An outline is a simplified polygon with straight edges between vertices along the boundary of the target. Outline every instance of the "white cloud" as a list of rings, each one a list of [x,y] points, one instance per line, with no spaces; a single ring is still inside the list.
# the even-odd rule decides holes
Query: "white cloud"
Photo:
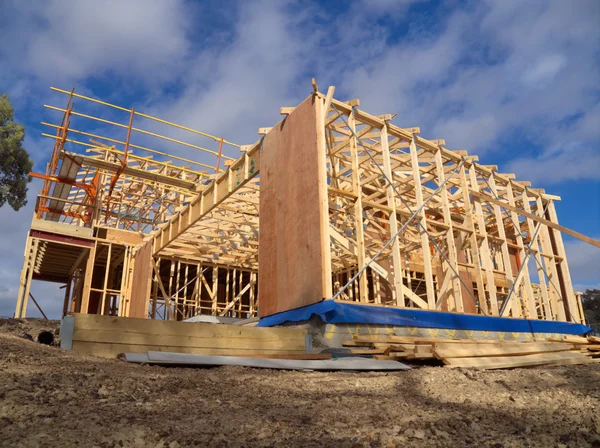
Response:
[[[519,158],[511,161],[506,168],[508,172],[516,173],[519,178],[528,180],[538,185],[553,185],[569,180],[592,179],[600,179],[600,152],[595,151],[578,144],[574,149],[566,146],[561,150],[550,154],[544,153],[538,157],[532,158]]]
[[[3,53],[10,61],[13,69],[17,67],[24,72],[43,80],[62,79],[78,80],[87,77],[98,77],[108,74],[130,76],[147,80],[160,79],[171,76],[188,50],[187,33],[191,23],[183,1],[154,0],[149,2],[142,0],[106,0],[102,1],[84,0],[74,2],[66,0],[52,0],[43,3],[15,2],[5,7],[15,15],[7,18],[3,26],[8,35],[16,35],[18,39],[11,39],[12,45],[5,46]]]
[[[526,69],[523,75],[523,80],[528,84],[534,88],[542,88],[544,84],[550,82],[560,71],[566,67],[567,63],[567,58],[560,54],[553,54],[538,58],[538,59],[531,68]]]
[[[193,59],[187,76],[182,78],[184,88],[181,94],[168,104],[159,98],[154,107],[177,122],[193,127],[208,130],[215,135],[223,135],[232,140],[245,143],[252,143],[258,139],[257,127],[271,126],[280,120],[279,107],[288,104],[295,105],[300,98],[309,94],[310,88],[311,52],[314,48],[313,37],[299,35],[298,28],[305,15],[290,15],[286,10],[287,2],[275,2],[243,3],[235,24],[235,34],[232,43],[215,53],[214,48],[199,52]],[[296,83],[302,93],[300,97],[296,94]],[[304,70],[309,71],[307,75],[302,74]]]
[[[345,71],[342,86],[354,96],[360,97],[366,109],[376,113],[398,112],[397,123],[403,126],[420,125],[424,135],[433,138],[445,138],[450,148],[465,149],[472,153],[483,155],[491,151],[510,151],[513,143],[509,135],[524,136],[543,148],[542,153],[515,161],[508,169],[522,175],[525,180],[541,180],[545,183],[576,179],[595,179],[600,177],[598,138],[598,82],[600,78],[597,43],[600,39],[600,4],[594,1],[580,2],[576,8],[565,2],[502,2],[490,1],[450,13],[447,20],[436,27],[436,33],[418,28],[394,45],[380,45],[387,35],[357,33],[361,40],[371,39],[382,52],[372,55],[364,54],[360,64]]]
[[[590,244],[577,240],[566,240],[564,244],[567,256],[567,259],[572,280],[575,285],[591,287],[600,284],[600,250]],[[593,237],[598,241],[600,238],[600,234]]]

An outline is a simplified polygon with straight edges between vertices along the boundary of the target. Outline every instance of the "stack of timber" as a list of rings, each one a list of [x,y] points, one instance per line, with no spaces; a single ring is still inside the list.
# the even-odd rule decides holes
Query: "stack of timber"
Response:
[[[192,322],[164,321],[85,314],[74,314],[63,319],[61,326],[61,348],[108,358],[115,358],[124,353],[170,352],[192,354],[290,359],[315,359],[315,355],[307,354],[307,330],[298,328],[266,328]],[[318,358],[323,359],[323,354]]]
[[[470,367],[482,369],[495,369],[550,365],[587,364],[593,362],[600,362],[600,338],[591,337],[587,338],[569,335],[565,337],[523,342],[459,339],[446,339],[398,336],[355,336],[352,341],[345,341],[343,346],[352,347],[350,354],[363,356],[368,354],[379,360],[439,360],[447,367]]]

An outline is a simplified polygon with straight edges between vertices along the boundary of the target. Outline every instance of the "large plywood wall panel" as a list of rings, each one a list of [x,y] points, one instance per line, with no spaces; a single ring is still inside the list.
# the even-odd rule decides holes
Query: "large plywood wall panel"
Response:
[[[327,218],[319,201],[321,196],[326,193],[326,185],[319,181],[320,165],[319,157],[325,157],[320,152],[321,144],[318,140],[317,123],[320,118],[316,109],[323,106],[311,95],[264,137],[260,162],[260,224],[259,247],[259,309],[261,317],[316,303],[325,297],[324,276],[328,270],[324,265],[322,237],[321,220]]]

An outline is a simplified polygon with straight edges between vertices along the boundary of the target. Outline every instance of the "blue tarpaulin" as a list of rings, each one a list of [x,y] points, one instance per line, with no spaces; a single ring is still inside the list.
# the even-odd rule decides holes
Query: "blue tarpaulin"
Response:
[[[563,322],[493,317],[489,316],[420,310],[405,308],[396,308],[344,303],[328,300],[308,306],[271,315],[260,319],[258,326],[268,327],[282,324],[286,322],[296,322],[305,321],[316,315],[327,323],[339,324],[343,323],[385,325],[450,329],[510,332],[583,334],[593,330],[585,325]]]

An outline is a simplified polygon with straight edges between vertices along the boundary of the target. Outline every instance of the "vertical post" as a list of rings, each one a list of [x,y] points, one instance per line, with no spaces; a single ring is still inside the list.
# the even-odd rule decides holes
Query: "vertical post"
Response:
[[[389,220],[390,224],[389,228],[390,236],[393,237],[398,231],[398,223],[396,211],[396,201],[393,186],[389,183],[393,182],[393,174],[391,166],[387,128],[387,124],[382,127],[380,134],[380,144],[382,152],[384,174],[389,180],[386,189],[387,206],[391,209]],[[403,287],[402,267],[399,238],[397,236],[390,247],[392,253],[393,279],[393,286],[394,298],[396,306],[405,307],[405,301]],[[377,276],[376,288],[378,303],[380,303],[379,280],[378,274]]]
[[[566,321],[564,298],[561,293],[559,276],[557,270],[556,262],[549,234],[549,230],[547,226],[541,225],[539,235],[542,246],[544,262],[548,276],[549,288],[550,296],[555,320],[562,321]],[[545,208],[542,199],[539,195],[536,202],[538,212],[542,213]]]
[[[179,321],[179,317],[181,314],[181,307],[179,297],[180,288],[181,268],[181,263],[178,259],[177,264],[176,272],[177,271],[175,282],[175,289],[174,298],[172,294],[170,298],[173,298],[174,303],[174,307],[175,319]]]
[[[170,259],[170,273],[169,278],[168,297],[165,301],[165,306],[168,307],[168,315],[170,320],[173,315],[176,321],[177,319],[177,309],[176,304],[172,314],[171,311],[171,299],[173,296],[173,283],[175,275],[175,263]]]
[[[421,240],[421,248],[423,257],[424,273],[426,282],[428,309],[432,310],[436,309],[435,290],[433,279],[429,238],[426,231],[427,225],[425,210],[421,208],[423,204],[423,196],[417,148],[414,134],[410,144],[410,152],[415,191],[417,209],[420,209],[419,218],[421,225],[419,229]]]
[[[226,272],[226,276],[225,295],[225,305],[226,307],[229,303],[230,297],[230,269],[227,269]]]
[[[538,244],[539,236],[531,241],[531,248],[533,251],[533,256],[536,262],[536,268],[538,275],[540,289],[542,314],[543,319],[553,320],[553,316],[550,305],[549,293],[542,264],[542,258],[540,254],[541,249]],[[531,208],[529,202],[529,198],[525,189],[521,197],[523,204],[523,208],[527,213],[531,213]],[[533,239],[533,233],[535,225],[531,217],[526,220],[530,235]]]
[[[188,294],[188,286],[189,266],[190,266],[187,262],[185,265],[183,288],[183,307],[184,317],[191,317],[189,313],[190,307],[189,309]]]
[[[582,294],[577,292],[575,294],[575,299],[576,297],[577,304],[581,318],[581,324],[586,325],[585,315],[583,309],[581,297]]]
[[[156,319],[157,305],[158,285],[157,281],[154,277],[152,288],[152,294],[151,301],[152,299],[151,314],[151,319]]]
[[[327,159],[325,128],[325,123],[328,113],[330,103],[314,94],[315,105],[318,157],[317,161],[318,165],[318,182],[320,218],[322,257],[322,283],[323,299],[329,299],[333,296],[332,289],[332,271],[331,248],[331,239],[329,229],[330,225],[329,220],[329,207],[326,159]],[[334,87],[329,87],[327,97],[330,98],[333,96]]]
[[[26,240],[26,244],[24,254],[24,260],[22,269],[20,275],[20,283],[16,306],[15,309],[15,318],[21,318],[21,312],[22,304],[26,297],[25,292],[27,284],[28,273],[29,267],[31,263],[32,241],[33,240],[29,235]]]
[[[132,262],[131,260],[132,254],[132,250],[130,246],[125,246],[125,253],[123,258],[123,262],[122,275],[120,289],[120,297],[117,315],[121,317],[127,316],[128,312],[128,306],[130,294],[130,266]]]
[[[97,249],[97,242],[95,242],[93,247],[90,248],[85,270],[83,288],[80,313],[85,314],[89,314],[89,305],[93,274],[95,262],[95,258]]]
[[[554,240],[554,243],[556,247],[557,254],[561,259],[557,266],[560,269],[563,286],[563,294],[566,295],[567,303],[570,316],[569,317],[571,322],[580,323],[582,319],[581,318],[575,297],[565,251],[561,234],[559,230],[551,229]],[[555,223],[558,224],[558,219],[554,203],[551,199],[549,205],[547,212],[548,216],[546,218]]]
[[[440,192],[440,196],[442,204],[444,223],[449,227],[446,231],[446,245],[448,249],[445,276],[452,276],[452,287],[445,277],[443,283],[448,285],[447,289],[440,291],[442,297],[448,294],[448,308],[450,311],[455,310],[458,312],[464,312],[461,285],[458,275],[459,270],[458,265],[458,255],[454,239],[454,232],[447,189],[444,187]],[[444,165],[440,148],[435,155],[436,168],[438,176],[438,184],[442,185],[445,181]]]
[[[256,277],[256,273],[251,271],[250,276],[250,280],[251,284],[250,289],[250,299],[249,317],[253,317],[255,312],[255,291]]]
[[[71,286],[72,280],[73,282],[72,277],[69,277],[69,278],[65,286],[65,292],[63,306],[62,314],[61,318],[63,318],[67,315],[68,311],[68,306],[70,298]]]
[[[481,256],[481,260],[486,276],[486,281],[494,314],[497,315],[497,297],[495,281],[494,277],[490,247],[482,208],[480,200],[475,196],[473,199],[475,209],[475,213],[478,225],[478,231],[480,235],[476,236],[482,238],[479,248]],[[477,179],[475,163],[471,163],[469,170],[471,189],[478,192],[479,188]],[[520,312],[516,316],[513,308],[513,317],[520,317]]]
[[[26,282],[24,286],[23,297],[21,298],[20,307],[15,314],[15,317],[20,318],[25,318],[26,316],[28,303],[30,294],[30,290],[32,279],[33,273],[35,269],[35,264],[37,256],[39,244],[39,239],[33,239],[31,246],[31,255],[29,259],[27,275]]]
[[[107,257],[105,267],[105,273],[103,281],[103,287],[102,296],[99,314],[103,315],[105,310],[106,290],[108,285],[108,281],[110,270],[110,266],[112,250],[112,242],[109,242],[108,249]]]
[[[354,204],[355,231],[358,269],[361,269],[366,263],[363,216],[362,199],[362,188],[360,182],[360,171],[357,150],[357,144],[355,136],[355,120],[352,113],[348,119],[348,124],[353,134],[350,138],[350,149],[352,170],[351,175],[353,192],[356,197]],[[360,302],[367,302],[368,298],[367,279],[366,270],[363,271],[358,280],[359,284],[359,292]]]
[[[212,273],[212,279],[213,283],[212,288],[212,303],[211,307],[212,315],[217,315],[217,296],[218,274],[218,267],[214,265]]]
[[[240,292],[238,293],[240,296],[237,303],[238,307],[238,311],[237,312],[236,317],[240,318],[241,317],[242,305],[242,296],[244,296],[240,293],[242,292],[244,288],[242,287],[244,270],[243,272],[241,269],[239,276],[239,288]]]
[[[500,208],[497,204],[492,204],[492,206],[497,227],[498,236],[501,240],[501,251],[505,277],[509,291],[513,284],[513,278],[512,267],[508,247],[504,225],[504,220]],[[498,193],[495,182],[495,181],[493,172],[488,179],[489,186],[493,197],[498,197]]]
[[[223,142],[223,138],[220,138],[219,145],[218,153],[217,158],[217,162],[215,168],[215,179],[219,172],[219,167],[221,158]]]
[[[498,305],[496,300],[492,301],[491,306],[491,311],[488,307],[481,266],[481,257],[479,251],[479,245],[476,231],[466,175],[465,170],[465,166],[462,166],[460,172],[460,179],[463,198],[463,203],[465,222],[469,229],[469,240],[471,251],[471,256],[476,276],[476,281],[478,293],[479,304],[484,313],[489,313],[498,316]]]
[[[237,289],[238,291],[237,282],[238,280],[237,269],[234,269],[233,272],[233,279],[232,290],[231,301],[233,301],[237,295]],[[240,288],[241,290],[241,285]]]
[[[197,265],[197,270],[195,282],[194,293],[194,315],[202,314],[201,303],[200,304],[202,283],[201,280],[202,266],[199,262]]]
[[[523,275],[524,289],[526,297],[524,301],[525,307],[528,313],[527,318],[532,319],[537,319],[534,295],[529,272],[528,267],[526,264],[523,268]],[[524,247],[524,243],[519,225],[519,217],[516,212],[511,211],[511,220],[517,227],[515,230],[517,244],[521,247]],[[509,181],[506,187],[507,198],[510,206],[515,206],[515,201],[511,182]],[[520,260],[525,260],[526,256],[524,249],[519,249],[519,254]],[[524,191],[523,196],[523,202],[525,202],[526,195]],[[515,305],[512,307],[518,306],[515,300]],[[530,229],[534,229],[533,225]]]

